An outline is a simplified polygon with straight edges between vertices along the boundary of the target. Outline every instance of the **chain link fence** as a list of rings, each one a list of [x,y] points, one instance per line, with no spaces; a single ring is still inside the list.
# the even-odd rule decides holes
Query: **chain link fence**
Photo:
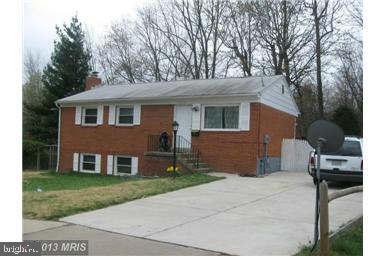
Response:
[[[31,141],[23,141],[23,170],[55,170],[57,162],[57,145],[47,145],[39,142]]]

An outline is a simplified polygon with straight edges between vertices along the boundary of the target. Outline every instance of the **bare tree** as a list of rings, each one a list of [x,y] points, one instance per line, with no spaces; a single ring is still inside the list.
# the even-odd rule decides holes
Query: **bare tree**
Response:
[[[39,53],[34,53],[30,50],[27,50],[24,56],[23,65],[23,78],[27,85],[29,83],[33,80],[37,78],[40,79],[42,72],[41,73],[42,64],[41,57]]]
[[[106,77],[107,82],[116,82],[119,80],[131,83],[143,80],[143,75],[141,67],[142,63],[141,64],[140,54],[134,40],[135,38],[132,32],[132,23],[125,19],[120,22],[112,25],[109,33],[106,35],[102,44],[98,46],[99,63],[103,70],[103,72]]]
[[[304,0],[283,1],[265,0],[252,1],[252,12],[255,17],[257,26],[255,30],[256,34],[256,39],[261,48],[260,50],[262,57],[258,62],[264,74],[281,74],[285,76],[289,84],[300,93],[300,86],[303,80],[310,73],[315,54],[311,45],[312,37],[313,39],[312,30],[313,26],[308,24],[304,6]]]
[[[43,99],[44,87],[41,79],[42,73],[42,63],[41,58],[39,53],[35,53],[29,50],[25,53],[23,62],[24,74],[23,92],[22,90],[23,98],[22,97],[23,106],[23,137],[27,139],[30,135],[32,130],[40,125],[41,116],[36,115],[33,110],[39,108],[43,105]]]
[[[251,4],[247,1],[239,1],[235,2],[227,2],[227,9],[224,22],[227,26],[225,30],[220,35],[226,47],[233,51],[234,54],[238,60],[244,76],[251,76],[255,52],[257,48],[256,33],[255,34],[256,25],[254,17],[251,11]]]
[[[340,10],[341,5],[337,0],[332,2],[328,0],[321,1],[320,3],[316,0],[311,0],[311,3],[307,4],[307,7],[311,9],[315,31],[315,41],[316,63],[316,70],[317,92],[317,97],[319,114],[320,118],[324,117],[323,89],[322,78],[322,61],[321,59],[324,53],[325,49],[324,44],[330,37],[334,31],[334,25],[337,12]]]
[[[157,23],[156,19],[155,12],[152,8],[146,7],[139,11],[139,20],[140,21],[136,22],[135,29],[140,39],[140,40],[144,47],[143,51],[147,52],[148,60],[147,64],[151,66],[152,73],[155,81],[161,81],[162,79],[160,68],[160,50],[163,46],[161,39],[161,34],[156,30],[154,30],[150,24]]]

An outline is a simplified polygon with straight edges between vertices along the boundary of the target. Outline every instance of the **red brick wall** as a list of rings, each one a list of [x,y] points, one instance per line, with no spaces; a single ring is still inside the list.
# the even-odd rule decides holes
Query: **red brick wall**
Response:
[[[268,134],[270,137],[270,142],[268,146],[268,156],[281,156],[281,145],[283,138],[294,138],[296,117],[295,117],[284,112],[279,111],[263,104],[262,104],[260,115],[262,121],[260,124],[260,142],[264,141],[263,140],[264,134]],[[262,154],[261,150],[259,154]]]
[[[162,159],[144,156],[147,146],[148,135],[159,134],[165,129],[171,136],[172,132],[173,110],[172,105],[144,105],[141,110],[141,122],[140,126],[125,127],[108,125],[108,106],[104,107],[104,125],[95,127],[74,125],[75,107],[62,107],[62,114],[60,146],[60,162],[59,169],[63,171],[72,171],[73,152],[84,152],[102,154],[102,173],[106,173],[107,165],[106,160],[108,154],[123,154],[135,156],[139,158],[138,168],[141,175],[164,175],[164,170],[170,163],[170,159]],[[269,156],[280,156],[282,138],[292,138],[294,133],[295,117],[262,104],[251,103],[250,131],[231,132],[233,131],[201,131],[199,137],[192,137],[192,143],[202,151],[202,160],[218,171],[223,171],[233,173],[254,173],[256,169],[256,160],[261,155],[263,137],[266,132],[270,135]]]
[[[153,134],[159,134],[165,129],[170,135],[172,131],[173,113],[173,106],[169,105],[147,105],[141,107],[141,120],[140,125],[130,126],[112,126],[108,125],[108,106],[104,107],[103,125],[99,126],[85,126],[75,125],[74,121],[75,117],[75,107],[62,107],[62,114],[60,148],[60,162],[59,169],[63,171],[68,171],[72,170],[73,159],[73,152],[84,152],[102,154],[102,162],[101,167],[102,173],[106,173],[107,165],[107,154],[123,154],[135,156],[139,158],[138,168],[142,175],[152,175],[162,170],[157,170],[155,166],[158,161],[152,159],[144,156],[147,146],[148,135]],[[149,164],[154,161],[153,165]],[[151,165],[155,167],[149,168]]]
[[[281,142],[283,138],[292,138],[294,131],[295,117],[262,104],[258,103],[251,103],[250,131],[242,131],[238,132],[226,131],[200,131],[200,135],[192,139],[194,145],[197,145],[202,152],[202,160],[210,164],[215,170],[233,173],[254,173],[256,169],[257,159],[262,153],[263,134],[268,133],[270,136],[269,155],[274,156],[280,156],[281,148]]]

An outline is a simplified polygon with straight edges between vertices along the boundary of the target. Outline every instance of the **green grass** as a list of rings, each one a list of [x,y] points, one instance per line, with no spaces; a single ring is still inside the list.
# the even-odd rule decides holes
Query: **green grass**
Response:
[[[335,256],[358,256],[363,255],[363,224],[359,224],[344,232],[335,238],[331,243],[331,250],[330,255]],[[317,255],[315,254],[311,254],[310,247],[306,246],[298,253],[294,256],[302,256]]]
[[[201,173],[190,174],[181,176],[174,179],[169,177],[159,178],[130,178],[126,180],[116,177],[110,177],[94,175],[88,175],[45,173],[40,172],[30,173],[23,173],[23,214],[24,218],[55,220],[62,217],[86,211],[94,210],[108,206],[154,195],[176,190],[222,179],[222,177],[216,177]],[[41,188],[43,192],[36,192],[37,187]]]
[[[48,191],[81,189],[90,187],[99,186],[106,186],[120,183],[125,181],[121,177],[113,176],[104,176],[96,174],[74,173],[70,173],[62,174],[54,172],[23,172],[23,191],[36,191],[39,187],[43,191]]]

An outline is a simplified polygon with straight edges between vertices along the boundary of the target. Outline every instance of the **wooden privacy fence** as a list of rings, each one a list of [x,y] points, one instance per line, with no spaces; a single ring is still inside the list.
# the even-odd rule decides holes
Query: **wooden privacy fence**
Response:
[[[354,193],[363,192],[363,186],[357,186],[337,191],[331,194],[328,194],[328,184],[324,180],[320,184],[320,256],[330,256],[329,249],[329,209],[328,205],[331,201],[341,197]]]
[[[313,149],[306,140],[292,139],[283,139],[282,143],[281,152],[281,170],[290,171],[306,171],[308,167],[309,154]]]

